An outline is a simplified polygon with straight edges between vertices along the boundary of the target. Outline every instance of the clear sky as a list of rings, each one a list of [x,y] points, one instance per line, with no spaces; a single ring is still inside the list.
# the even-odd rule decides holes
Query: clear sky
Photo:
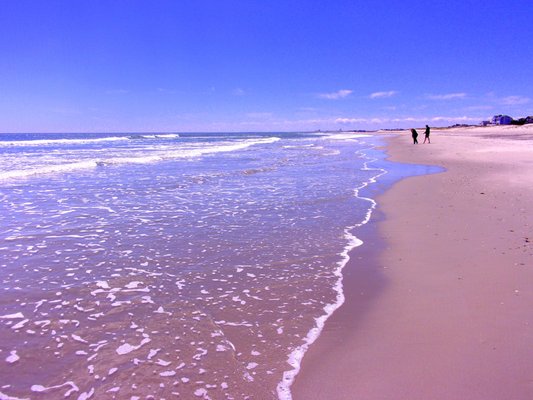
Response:
[[[0,0],[0,132],[250,131],[269,131],[373,129],[430,125],[443,126],[458,123],[477,123],[501,112],[517,118],[533,114],[533,0],[282,0],[178,0],[172,1],[98,0]]]

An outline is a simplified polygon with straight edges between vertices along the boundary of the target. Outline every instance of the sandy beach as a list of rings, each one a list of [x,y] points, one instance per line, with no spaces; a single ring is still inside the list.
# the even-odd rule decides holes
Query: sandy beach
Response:
[[[354,262],[346,267],[345,289],[348,300],[327,323],[322,335],[306,354],[301,371],[292,387],[294,399],[484,399],[532,399],[533,394],[533,125],[519,126],[432,129],[431,144],[413,145],[408,130],[387,139],[390,159],[398,162],[437,165],[447,168],[443,173],[413,177],[400,181],[378,199],[377,224],[363,232],[363,240],[374,240],[377,245],[365,250],[356,249],[351,256]]]

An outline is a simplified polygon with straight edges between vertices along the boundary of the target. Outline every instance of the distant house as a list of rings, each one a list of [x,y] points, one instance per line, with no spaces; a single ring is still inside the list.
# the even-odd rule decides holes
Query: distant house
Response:
[[[507,125],[511,124],[513,120],[512,117],[511,117],[507,115],[495,115],[491,120],[491,124],[496,125]]]

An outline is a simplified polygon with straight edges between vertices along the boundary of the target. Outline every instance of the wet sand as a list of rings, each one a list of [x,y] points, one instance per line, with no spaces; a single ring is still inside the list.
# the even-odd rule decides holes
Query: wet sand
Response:
[[[301,370],[292,388],[294,399],[512,399],[533,399],[533,125],[520,127],[460,128],[432,131],[432,144],[412,145],[409,131],[404,131],[387,141],[391,161],[438,165],[447,168],[445,173],[408,178],[396,184],[378,199],[376,242],[378,246],[363,246],[352,252],[353,263],[346,267],[346,302],[328,322],[321,336],[305,356]],[[356,258],[365,265],[365,269],[354,272]]]

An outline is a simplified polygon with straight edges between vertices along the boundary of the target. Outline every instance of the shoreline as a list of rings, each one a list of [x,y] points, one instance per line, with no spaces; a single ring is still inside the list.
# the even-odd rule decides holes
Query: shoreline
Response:
[[[355,235],[354,232],[357,228],[357,233],[367,225],[371,220],[372,216],[376,211],[377,203],[373,198],[361,195],[361,192],[375,184],[381,176],[387,174],[388,171],[379,166],[376,167],[368,165],[380,161],[369,156],[368,149],[357,152],[367,159],[364,163],[363,170],[373,171],[377,172],[369,180],[364,182],[359,186],[353,189],[355,197],[361,200],[367,201],[370,205],[364,219],[352,226],[345,227],[344,236],[347,242],[346,246],[340,254],[341,259],[337,264],[335,275],[339,278],[334,287],[337,293],[336,302],[328,304],[324,307],[325,313],[316,319],[316,325],[307,333],[304,343],[294,349],[289,355],[287,362],[293,368],[284,372],[282,380],[277,386],[277,393],[280,400],[292,399],[291,387],[301,368],[303,358],[305,357],[310,347],[320,336],[324,328],[328,322],[337,312],[342,306],[346,300],[345,285],[344,281],[346,280],[345,269],[350,262],[354,250],[365,243],[360,237]]]
[[[533,156],[533,128],[526,127],[507,127],[437,129],[432,132],[432,144],[414,146],[405,132],[387,140],[388,160],[446,167],[446,173],[411,177],[400,181],[378,198],[377,218],[364,229],[376,232],[371,245],[358,247],[351,255],[359,264],[349,264],[345,270],[345,283],[351,274],[357,274],[358,286],[345,287],[351,292],[345,303],[328,321],[320,337],[308,351],[292,389],[293,399],[407,399],[420,398],[443,399],[533,399],[533,358],[529,354],[533,336],[533,317],[529,307],[533,303],[530,232],[533,209],[533,174],[529,173]]]

